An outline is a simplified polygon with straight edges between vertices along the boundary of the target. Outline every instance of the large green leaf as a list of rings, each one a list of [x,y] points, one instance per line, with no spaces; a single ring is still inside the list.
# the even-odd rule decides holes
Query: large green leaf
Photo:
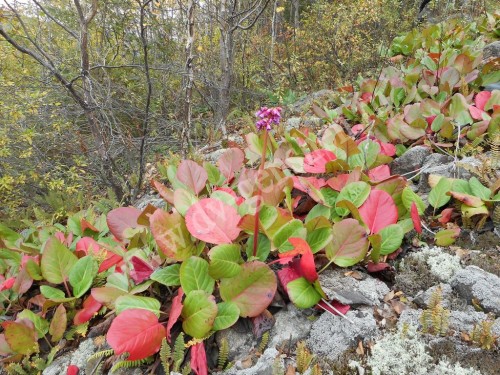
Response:
[[[356,207],[360,207],[368,197],[370,193],[370,187],[367,183],[362,181],[350,183],[342,188],[337,198],[337,202],[347,200],[353,203]],[[349,210],[345,208],[340,207],[336,207],[336,212],[341,216],[345,216],[349,214]]]
[[[386,255],[390,254],[395,251],[401,246],[404,236],[404,231],[402,227],[398,224],[392,224],[382,229],[379,233],[381,236],[380,255]]]
[[[307,232],[305,228],[304,229],[303,224],[299,219],[294,219],[283,226],[276,232],[272,239],[274,246],[282,252],[290,250],[294,247],[288,242],[288,238],[292,237],[296,237],[305,239]]]
[[[238,320],[240,313],[238,306],[232,302],[224,302],[217,304],[218,312],[214,322],[213,329],[215,331],[225,329],[231,327]]]
[[[38,338],[41,338],[45,336],[49,330],[49,324],[47,320],[36,314],[30,310],[26,309],[25,309],[17,315],[18,320],[19,319],[27,319],[31,321],[33,323],[38,335]]]
[[[69,274],[69,281],[73,289],[73,295],[76,297],[81,297],[91,286],[98,272],[99,267],[97,261],[91,255],[80,258],[71,270]]]
[[[50,237],[46,243],[43,249],[41,260],[41,271],[44,278],[48,281],[55,284],[59,284],[66,280],[70,271],[77,261],[77,257],[57,239],[54,237]]]
[[[159,316],[161,304],[157,299],[149,297],[138,296],[132,295],[122,295],[117,298],[115,302],[116,313],[119,314],[123,311],[129,309],[141,309],[148,310]]]
[[[420,196],[419,196],[414,192],[412,191],[410,187],[407,187],[403,189],[402,196],[402,200],[403,204],[406,209],[406,210],[410,211],[412,203],[415,202],[419,215],[423,215],[424,212],[426,207],[423,201]]]
[[[7,321],[2,323],[4,330],[5,339],[12,351],[19,354],[28,355],[34,352],[38,352],[37,334],[31,321],[23,321],[19,322]]]
[[[186,294],[196,290],[203,290],[210,294],[213,292],[215,280],[208,273],[209,265],[207,261],[198,257],[191,257],[183,262],[180,268],[180,282],[183,290]]]
[[[243,262],[241,255],[241,249],[239,245],[233,244],[223,244],[214,247],[209,251],[208,255],[210,259],[210,264],[208,270],[210,276],[214,279],[228,278],[236,276],[241,270],[241,265]]]
[[[428,198],[429,203],[436,209],[441,207],[448,203],[451,198],[447,193],[451,190],[451,183],[449,179],[442,177],[433,189],[430,192]]]
[[[321,300],[321,296],[311,283],[307,281],[304,277],[300,277],[288,283],[286,287],[291,301],[299,308],[309,308],[314,306]]]
[[[306,240],[309,245],[311,249],[312,253],[316,253],[324,248],[332,239],[332,227],[324,228],[319,228],[312,231],[307,234]]]
[[[469,181],[469,185],[473,195],[482,199],[483,200],[487,200],[490,198],[491,194],[491,190],[482,185],[480,181],[475,177],[471,177]]]
[[[356,219],[345,219],[333,225],[333,237],[331,245],[327,248],[326,255],[331,261],[339,266],[344,267],[352,266],[362,260],[366,254],[369,244],[366,231]]]
[[[61,290],[52,287],[47,285],[41,285],[40,288],[41,294],[46,298],[51,301],[60,303],[65,302],[71,301],[76,299],[76,297],[66,297],[64,292]]]
[[[180,264],[174,264],[168,266],[164,268],[160,268],[156,270],[151,274],[150,279],[151,279],[160,283],[167,286],[175,286],[180,285]]]
[[[257,259],[263,262],[265,262],[271,250],[271,242],[267,236],[259,232],[258,236],[258,240],[256,256]],[[246,251],[247,259],[250,259],[253,255],[253,249],[254,237],[250,236],[246,243]]]
[[[220,294],[222,299],[227,302],[233,302],[239,307],[241,317],[254,317],[258,315],[267,308],[272,301],[277,287],[277,282],[275,274],[265,263],[258,261],[254,261],[242,264],[242,270],[237,276],[230,278],[222,279],[220,285]]]
[[[211,331],[218,312],[218,308],[214,296],[202,290],[197,290],[188,293],[183,303],[183,306],[181,314],[183,321],[182,325],[184,332],[193,337],[199,339],[203,338]]]

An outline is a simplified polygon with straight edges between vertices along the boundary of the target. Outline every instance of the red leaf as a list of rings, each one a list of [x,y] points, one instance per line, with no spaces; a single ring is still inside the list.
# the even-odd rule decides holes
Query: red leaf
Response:
[[[191,189],[195,194],[199,194],[205,187],[208,177],[206,170],[195,162],[190,160],[183,160],[180,164],[178,168],[176,176],[178,180]]]
[[[371,233],[377,233],[382,229],[391,224],[396,224],[398,217],[398,211],[393,199],[388,193],[382,190],[372,190],[368,198],[359,208],[359,213],[365,223],[368,227]]]
[[[337,301],[333,300],[328,303],[341,313],[345,315],[350,309],[350,305],[345,305]],[[334,315],[339,315],[336,311],[329,306],[323,301],[321,301],[316,305],[318,306]]]
[[[388,165],[381,165],[379,166],[374,168],[368,171],[368,175],[371,181],[376,182],[382,181],[390,177],[391,176],[390,169]]]
[[[90,237],[83,237],[76,243],[75,254],[80,258],[89,254],[96,255],[100,252],[100,247],[96,240]]]
[[[234,177],[234,174],[242,168],[244,160],[244,155],[243,151],[238,148],[230,148],[219,158],[218,162],[218,166],[221,172],[226,178],[229,183]]]
[[[311,283],[318,279],[318,274],[317,274],[314,260],[314,256],[308,244],[304,239],[298,238],[289,238],[289,242],[294,246],[294,248],[302,254],[299,264],[301,276],[305,277]]]
[[[191,347],[191,360],[190,365],[192,369],[196,375],[208,375],[208,370],[206,354],[204,346],[203,341]]]
[[[416,202],[412,202],[411,209],[411,216],[415,230],[418,232],[416,233],[422,233],[422,227],[420,217],[418,211],[418,209],[415,203]]]
[[[305,155],[304,162],[304,168],[305,172],[310,173],[326,173],[326,165],[328,162],[336,159],[336,155],[331,151],[322,149],[323,150],[315,150],[310,153]]]
[[[154,354],[159,351],[162,340],[165,336],[165,328],[159,323],[156,315],[150,311],[142,309],[126,309],[113,320],[106,337],[108,343],[114,350],[116,356],[127,352],[130,354],[127,360],[138,360],[146,358]]]
[[[107,215],[106,221],[110,231],[119,241],[125,240],[125,235],[124,233],[126,229],[138,227],[137,220],[141,214],[141,211],[134,207],[121,207],[116,209],[111,210]]]
[[[485,104],[486,104],[491,97],[491,92],[487,91],[484,91],[480,92],[476,95],[475,100],[476,107],[481,110],[484,111]]]
[[[108,254],[105,260],[101,263],[99,268],[98,271],[99,273],[103,272],[107,270],[113,266],[121,262],[123,259],[122,257],[118,255],[111,252],[108,252]]]
[[[182,289],[180,286],[178,290],[177,296],[173,298],[170,312],[168,322],[166,328],[166,336],[169,343],[171,342],[171,338],[170,333],[171,329],[177,321],[179,317],[181,314],[183,306],[182,303],[182,298],[184,294]]]
[[[164,200],[173,205],[174,203],[174,192],[163,184],[153,179],[152,181],[151,179],[151,184],[153,187],[159,194]]]
[[[453,196],[456,199],[471,207],[479,207],[483,205],[484,203],[481,198],[471,195],[464,193],[451,191],[446,194]]]
[[[391,268],[391,266],[387,263],[382,262],[376,263],[369,261],[366,268],[368,272],[372,273],[375,272],[379,272],[386,269]]]
[[[350,175],[348,174],[340,174],[327,180],[327,183],[332,189],[340,192],[345,185],[346,185],[349,180]]]
[[[102,306],[101,302],[96,301],[92,295],[89,295],[85,300],[83,304],[83,308],[77,312],[74,317],[73,322],[76,326],[84,323],[88,321],[99,311]]]
[[[16,279],[15,277],[12,277],[4,281],[0,284],[0,291],[7,290],[12,288],[14,284]]]
[[[87,229],[89,229],[94,232],[99,233],[99,230],[89,222],[87,220],[83,219],[81,219],[80,226],[81,224],[81,229],[82,233]]]
[[[147,262],[136,256],[131,257],[131,262],[133,266],[133,270],[130,271],[130,275],[136,284],[138,284],[145,280],[149,278],[149,276],[153,273],[154,269]]]
[[[441,224],[445,224],[449,222],[450,220],[454,209],[452,208],[446,208],[441,212],[441,216],[438,220]]]
[[[317,189],[319,189],[325,186],[326,184],[325,180],[321,178],[317,178],[312,176],[310,177],[303,177],[299,178],[298,176],[292,176],[293,186],[296,189],[303,192],[307,193],[309,192],[309,188],[302,183],[306,181],[309,183],[314,187]]]
[[[221,244],[230,243],[237,238],[240,232],[238,225],[241,219],[235,208],[216,199],[205,198],[192,205],[188,210],[185,217],[187,227],[192,236],[206,242],[214,244]]]
[[[302,276],[294,269],[289,267],[286,267],[282,269],[277,271],[277,275],[280,282],[283,287],[288,294],[287,285],[288,283]]]
[[[66,375],[78,375],[79,373],[79,368],[75,365],[69,365],[67,369],[67,371]]]

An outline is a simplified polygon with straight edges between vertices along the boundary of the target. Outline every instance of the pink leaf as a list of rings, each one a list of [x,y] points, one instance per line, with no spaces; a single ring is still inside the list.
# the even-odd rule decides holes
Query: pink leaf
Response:
[[[78,375],[79,373],[79,368],[75,365],[69,365],[67,369],[67,371],[66,375]]]
[[[345,305],[340,303],[340,302],[334,300],[328,303],[341,313],[345,315],[350,309],[350,305]],[[318,306],[334,315],[339,315],[337,311],[336,311],[329,306],[323,301],[321,301],[316,305]]]
[[[441,224],[445,224],[449,222],[451,219],[452,214],[454,209],[452,208],[446,208],[441,212],[441,216],[438,220]]]
[[[332,151],[321,149],[323,150],[315,150],[310,153],[305,155],[304,160],[304,170],[308,173],[326,173],[326,164],[330,161],[336,160],[336,156]]]
[[[173,205],[174,203],[174,192],[163,184],[153,179],[151,182],[152,187],[155,189],[164,200]]]
[[[133,270],[130,271],[130,275],[136,284],[138,284],[145,280],[149,278],[149,277],[154,271],[153,267],[143,260],[136,256],[131,257],[131,262],[133,266]]]
[[[124,231],[130,228],[134,228],[139,226],[137,220],[141,214],[141,211],[134,207],[119,207],[121,208],[114,209],[107,214],[107,224],[111,233],[120,241],[126,240]]]
[[[77,312],[74,317],[73,322],[76,326],[84,323],[88,321],[99,311],[102,306],[101,302],[96,301],[92,295],[89,295],[85,300],[83,304],[83,308]]]
[[[196,375],[208,375],[208,368],[206,354],[203,342],[201,342],[191,347],[191,360],[190,365],[192,369]]]
[[[416,233],[422,233],[422,226],[417,206],[416,206],[415,202],[412,202],[411,209],[411,216],[415,230],[418,232]]]
[[[381,154],[383,154],[387,156],[394,156],[396,153],[396,146],[391,143],[386,143],[376,139],[375,141],[380,144],[381,150]]]
[[[299,262],[300,272],[301,276],[305,277],[311,283],[318,279],[318,275],[316,269],[314,260],[314,256],[308,244],[304,239],[298,238],[289,238],[289,242],[293,245],[296,250],[299,251],[302,255]]]
[[[377,182],[382,181],[390,177],[391,176],[390,171],[390,169],[388,165],[381,165],[379,166],[374,168],[368,171],[368,175],[371,181],[373,182]]]
[[[139,309],[126,309],[113,320],[106,337],[109,344],[114,350],[116,356],[127,352],[130,354],[127,360],[138,360],[146,358],[154,354],[159,351],[162,340],[165,336],[165,329],[158,321],[157,316],[149,310]]]
[[[477,108],[483,111],[484,111],[485,104],[486,104],[491,97],[491,92],[487,91],[482,91],[477,94],[474,100],[475,100],[475,104]]]
[[[218,200],[209,198],[205,198],[192,205],[188,210],[185,217],[187,227],[192,236],[206,242],[214,244],[221,244],[230,243],[237,238],[240,232],[238,225],[241,219],[235,208]]]
[[[205,187],[208,177],[206,170],[195,162],[190,160],[183,160],[180,164],[177,171],[176,175],[180,182],[181,182],[192,190],[195,194],[199,194]]]
[[[98,271],[99,273],[103,272],[107,270],[113,266],[116,265],[122,261],[123,259],[122,257],[118,255],[111,252],[107,252],[107,256],[104,261],[100,264]]]
[[[350,175],[348,174],[340,174],[327,180],[327,184],[334,190],[340,192],[345,185],[346,185],[349,180]]]
[[[166,328],[166,336],[169,343],[171,342],[171,337],[170,333],[171,329],[177,321],[179,317],[181,314],[183,306],[182,303],[182,298],[184,294],[182,289],[180,286],[177,293],[177,296],[173,298],[170,312],[168,322]]]
[[[94,232],[99,233],[99,230],[89,222],[87,220],[83,219],[81,219],[80,226],[81,224],[81,229],[82,233],[87,229],[89,229]]]
[[[376,272],[378,272],[388,269],[392,267],[387,263],[382,262],[376,263],[374,263],[370,261],[367,265],[367,271],[371,273]]]
[[[308,187],[304,185],[305,181],[309,182],[311,185],[317,189],[319,189],[325,186],[326,184],[325,180],[321,178],[312,177],[304,177],[292,176],[293,186],[294,188],[303,192],[308,193],[309,191]]]
[[[359,208],[359,213],[365,223],[368,227],[371,233],[377,233],[382,229],[391,224],[396,224],[398,217],[398,211],[393,199],[387,192],[380,190],[372,190],[368,198]]]
[[[237,148],[230,148],[219,158],[218,162],[218,166],[221,172],[226,178],[229,183],[234,177],[235,173],[239,171],[242,168],[244,160],[244,155],[243,151]]]
[[[93,255],[97,255],[100,251],[100,247],[96,240],[90,237],[83,237],[76,243],[75,254],[80,258],[89,254]]]
[[[482,110],[472,105],[469,106],[469,111],[471,115],[472,118],[476,120],[483,120],[483,114],[485,114],[486,113]]]
[[[10,277],[12,278],[7,279],[0,284],[0,291],[7,290],[12,288],[16,280],[16,278],[14,277]]]

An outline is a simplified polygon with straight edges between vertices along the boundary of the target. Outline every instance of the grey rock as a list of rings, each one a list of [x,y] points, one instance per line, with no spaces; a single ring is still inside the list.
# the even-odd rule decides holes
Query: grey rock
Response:
[[[345,351],[354,346],[361,340],[365,340],[370,339],[376,336],[378,332],[377,325],[370,308],[359,310],[349,310],[346,315],[354,323],[352,323],[339,316],[334,316],[329,313],[323,313],[313,324],[307,343],[312,352],[320,356],[324,356],[333,361],[337,360]]]
[[[429,175],[433,174],[445,177],[454,178],[469,179],[471,176],[470,172],[460,166],[463,165],[478,166],[482,163],[478,159],[471,157],[467,157],[455,163],[452,157],[448,155],[436,154],[431,154],[426,160],[422,168],[422,172],[419,183],[419,193],[428,193],[431,189],[428,181]]]
[[[288,342],[291,337],[293,342],[304,339],[308,336],[312,325],[312,321],[308,319],[304,311],[297,308],[292,304],[288,304],[286,308],[282,309],[274,315],[275,319],[275,323],[270,334],[271,337],[267,347],[274,348],[286,342]]]
[[[227,370],[220,374],[223,375],[273,375],[273,366],[275,359],[281,354],[274,348],[267,348],[258,360],[255,365],[249,368],[241,368],[243,364],[239,361],[236,361],[233,367]],[[282,361],[283,366],[283,359],[279,359]]]
[[[317,128],[321,126],[322,125],[322,121],[320,118],[313,116],[306,118],[305,122],[304,120],[304,125],[307,127],[313,128]]]
[[[249,325],[248,326],[247,321],[240,320],[234,325],[227,329],[217,332],[215,337],[218,347],[220,347],[222,338],[226,338],[229,344],[228,361],[236,361],[247,357],[254,347],[258,346],[258,341],[254,336]]]
[[[43,370],[42,375],[55,375],[66,374],[67,368],[69,365],[73,365],[77,366],[80,370],[79,375],[85,375],[85,371],[87,363],[88,358],[97,351],[97,349],[92,339],[88,339],[80,343],[79,347],[74,351],[57,358],[47,367]]]
[[[394,160],[390,165],[392,174],[406,175],[405,177],[409,178],[417,174],[419,169],[423,166],[425,159],[430,155],[432,151],[429,147],[421,146],[417,146],[412,148],[407,151],[402,155]]]
[[[474,326],[480,322],[488,319],[488,316],[482,312],[474,311],[463,312],[461,311],[451,311],[449,319],[449,328],[457,332],[465,332],[469,333],[474,327]]]
[[[398,329],[402,329],[402,326],[406,324],[410,326],[419,328],[420,326],[420,317],[422,314],[423,310],[419,309],[407,309],[403,311],[402,312],[397,323]]]
[[[319,280],[325,293],[329,299],[333,299],[338,301],[343,304],[355,305],[367,305],[372,306],[380,304],[386,294],[390,291],[385,283],[368,275],[361,281],[349,276],[344,276],[344,270],[336,269],[338,270],[328,270],[324,272],[319,276]]]
[[[285,131],[290,131],[293,129],[298,129],[300,126],[302,122],[302,119],[299,117],[292,117],[288,119],[285,124]]]
[[[313,93],[302,98],[298,100],[293,104],[287,107],[285,111],[287,115],[300,115],[305,112],[309,111],[310,107],[315,100],[322,100],[329,99],[338,94],[334,91],[325,89],[326,90],[321,90]]]
[[[474,297],[485,311],[486,312],[494,312],[497,316],[500,315],[500,278],[492,273],[487,272],[476,266],[469,266],[457,272],[450,282],[450,283],[454,290],[458,292],[459,295],[470,303]]]
[[[134,203],[134,206],[140,210],[143,210],[150,204],[158,208],[165,208],[166,206],[166,202],[158,195],[154,195],[146,194],[143,196]]]
[[[205,160],[214,163],[216,163],[222,155],[227,149],[223,148],[224,149],[219,149],[214,151],[210,153],[205,155]]]
[[[424,292],[421,292],[415,296],[413,302],[419,306],[423,308],[427,308],[431,298],[436,289],[441,288],[442,302],[442,307],[449,308],[451,304],[452,290],[451,286],[449,284],[441,283],[440,284],[432,287],[428,289]]]
[[[494,59],[500,57],[500,41],[496,41],[486,45],[483,49],[483,63],[484,63],[492,59]]]

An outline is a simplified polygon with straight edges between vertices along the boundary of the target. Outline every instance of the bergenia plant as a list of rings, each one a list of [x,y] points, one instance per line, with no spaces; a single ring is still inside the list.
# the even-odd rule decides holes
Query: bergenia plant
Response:
[[[256,123],[256,129],[264,131],[263,137],[264,137],[260,164],[257,178],[258,190],[256,206],[254,227],[254,231],[253,256],[256,257],[258,245],[258,233],[259,213],[261,204],[262,176],[262,172],[264,168],[266,159],[268,134],[266,133],[272,130],[272,124],[279,125],[282,108],[280,107],[273,107],[269,108],[264,106],[256,113],[256,117],[260,119]]]

